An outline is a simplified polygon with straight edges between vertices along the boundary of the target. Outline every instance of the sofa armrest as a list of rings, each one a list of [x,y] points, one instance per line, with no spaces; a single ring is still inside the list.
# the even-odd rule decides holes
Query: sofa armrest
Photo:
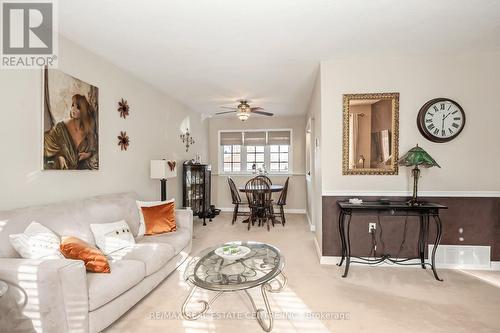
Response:
[[[7,312],[8,317],[7,323],[13,327],[31,327],[38,332],[88,332],[88,295],[85,266],[82,261],[63,259],[38,259],[0,258],[0,279],[8,283],[9,289],[19,289],[23,293],[18,293],[17,297],[28,298],[20,300],[8,300],[8,296],[14,298],[16,294],[12,291],[2,297],[2,303],[9,304],[17,304],[17,308],[11,308],[4,309],[0,304],[0,311]],[[5,313],[0,313],[1,318]]]
[[[176,226],[177,224],[180,228],[184,228],[189,230],[192,236],[193,232],[193,211],[190,209],[176,209],[175,215],[176,221]]]

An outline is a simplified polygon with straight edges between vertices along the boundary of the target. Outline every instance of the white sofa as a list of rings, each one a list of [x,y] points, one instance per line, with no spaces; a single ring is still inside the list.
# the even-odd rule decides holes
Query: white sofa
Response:
[[[60,235],[76,236],[92,244],[96,244],[89,225],[93,223],[107,223],[125,219],[135,236],[139,230],[139,218],[136,202],[137,196],[133,193],[121,193],[59,203],[0,212],[0,279],[12,286],[6,294],[0,298],[0,312],[0,332],[32,330],[52,333],[63,332],[99,332],[110,325],[152,290],[180,265],[187,257],[191,249],[193,219],[192,210],[176,210],[177,231],[166,234],[136,238],[137,243],[134,247],[118,251],[110,259],[111,273],[87,273],[82,261],[65,259],[52,259],[44,260],[22,259],[10,244],[8,235],[22,232],[33,220],[41,223]],[[22,302],[23,294],[27,295],[26,305],[18,304]]]

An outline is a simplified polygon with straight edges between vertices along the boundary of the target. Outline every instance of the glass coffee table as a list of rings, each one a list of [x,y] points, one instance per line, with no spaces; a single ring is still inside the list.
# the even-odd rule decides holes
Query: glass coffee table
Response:
[[[207,312],[212,304],[224,293],[243,291],[249,298],[257,320],[264,331],[269,332],[273,329],[273,317],[267,294],[280,292],[286,285],[287,279],[283,271],[286,262],[278,249],[268,244],[248,241],[221,244],[204,250],[190,260],[184,274],[184,278],[191,286],[190,291],[182,306],[182,314],[185,319],[195,320]],[[200,311],[190,312],[187,308],[197,288],[218,292],[209,301],[196,300],[204,306]],[[248,289],[260,287],[266,309],[258,309]]]

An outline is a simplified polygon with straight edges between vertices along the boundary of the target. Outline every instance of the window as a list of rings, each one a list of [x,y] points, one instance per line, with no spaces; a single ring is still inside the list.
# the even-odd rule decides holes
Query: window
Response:
[[[220,144],[222,147],[222,164],[221,166],[223,171],[228,173],[239,172],[241,171],[242,153],[241,155],[243,141],[241,132],[223,132],[220,136]]]
[[[246,146],[246,171],[253,171],[255,165],[255,169],[261,168],[261,167],[265,166],[265,147],[263,146]]]
[[[220,147],[219,170],[225,173],[243,173],[247,174],[255,171],[254,169],[264,168],[273,173],[290,173],[292,168],[291,165],[292,155],[291,138],[291,130],[249,130],[245,131],[220,131]]]
[[[289,145],[270,145],[270,172],[284,172],[288,171],[289,161]]]
[[[223,166],[224,172],[241,172],[241,145],[223,145]]]

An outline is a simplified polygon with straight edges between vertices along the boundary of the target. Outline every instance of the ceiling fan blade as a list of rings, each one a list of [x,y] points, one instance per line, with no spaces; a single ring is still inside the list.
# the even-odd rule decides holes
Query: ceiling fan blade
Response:
[[[216,113],[216,115],[226,114],[230,113],[234,113],[238,111],[234,110],[232,111],[225,111]]]
[[[265,109],[261,107],[252,107],[250,108],[252,112],[258,111],[262,111]]]
[[[252,113],[263,115],[268,116],[273,116],[274,114],[269,112],[259,111],[252,111]]]
[[[220,106],[220,108],[228,109],[232,109],[233,110],[237,109],[237,107],[231,106]]]

